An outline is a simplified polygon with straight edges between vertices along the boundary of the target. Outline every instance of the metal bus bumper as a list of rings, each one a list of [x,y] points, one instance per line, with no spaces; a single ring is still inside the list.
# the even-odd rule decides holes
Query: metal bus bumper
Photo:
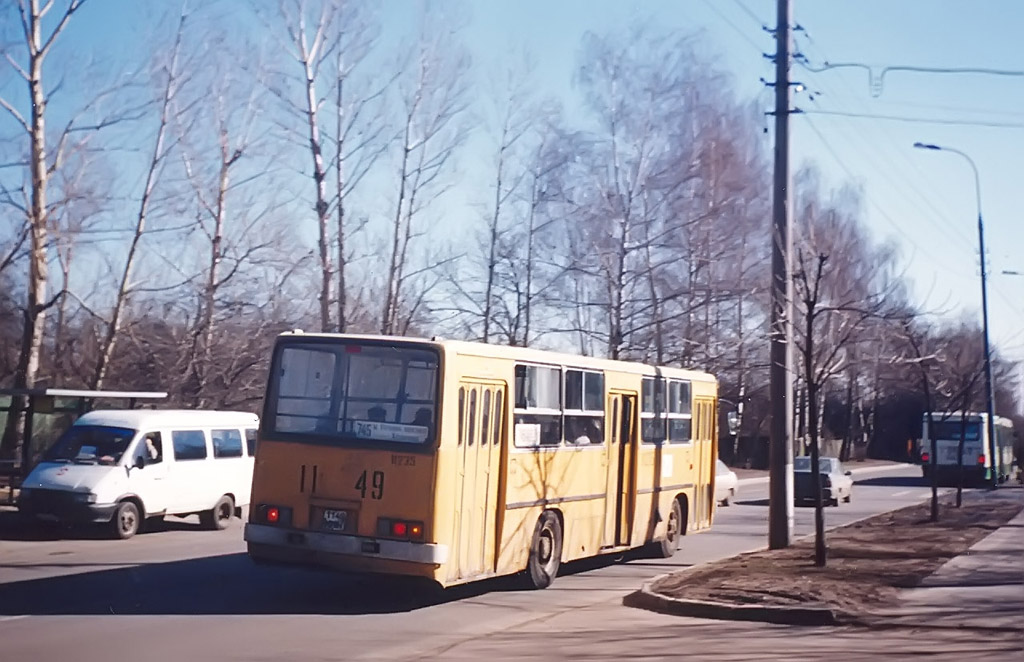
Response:
[[[325,566],[370,571],[386,571],[385,566],[393,563],[399,566],[420,566],[421,570],[413,574],[432,574],[434,568],[447,562],[449,553],[448,546],[443,544],[400,541],[349,535],[315,532],[261,524],[246,523],[243,537],[248,544],[250,556],[257,560]]]

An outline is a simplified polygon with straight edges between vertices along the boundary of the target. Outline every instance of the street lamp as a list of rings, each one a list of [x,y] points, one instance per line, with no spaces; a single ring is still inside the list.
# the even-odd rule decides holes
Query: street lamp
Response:
[[[989,439],[989,450],[992,469],[991,474],[992,487],[996,487],[998,483],[996,450],[994,428],[994,408],[993,383],[989,339],[987,295],[986,265],[980,187],[980,178],[976,165],[971,157],[958,149],[919,142],[915,142],[913,146],[920,149],[949,152],[960,155],[969,163],[974,173],[978,214],[978,228],[981,274],[984,361],[987,415],[987,432]]]

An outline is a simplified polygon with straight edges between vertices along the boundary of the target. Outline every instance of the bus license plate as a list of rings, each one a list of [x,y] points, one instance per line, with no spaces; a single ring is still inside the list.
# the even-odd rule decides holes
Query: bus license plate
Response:
[[[323,509],[321,517],[321,528],[333,531],[340,531],[344,530],[347,522],[347,511],[334,509]]]

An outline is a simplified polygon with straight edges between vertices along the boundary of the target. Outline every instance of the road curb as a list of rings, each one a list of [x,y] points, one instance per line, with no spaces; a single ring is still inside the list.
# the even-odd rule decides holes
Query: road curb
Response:
[[[644,583],[640,590],[627,594],[621,602],[625,606],[670,615],[719,620],[753,621],[789,625],[818,626],[831,626],[843,624],[837,611],[827,608],[771,606],[757,605],[735,605],[705,601],[688,600],[668,597],[654,591],[653,587],[658,581],[668,578],[672,573],[667,573]]]
[[[640,589],[627,594],[622,599],[623,606],[669,615],[721,620],[751,621],[790,625],[817,626],[831,626],[856,624],[855,618],[838,610],[826,607],[790,607],[779,605],[741,605],[674,598],[658,593],[653,587],[673,575],[679,576],[708,564],[697,564],[684,569],[659,575],[643,583]],[[826,527],[826,531],[853,525],[882,513],[874,513],[837,526]],[[766,546],[718,559],[712,563],[734,557],[766,550]],[[793,543],[814,538],[812,533],[794,538]],[[929,501],[930,497],[911,504],[916,505]]]

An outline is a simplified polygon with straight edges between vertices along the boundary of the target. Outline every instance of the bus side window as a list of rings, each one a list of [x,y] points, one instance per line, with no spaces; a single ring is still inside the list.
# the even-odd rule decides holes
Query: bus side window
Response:
[[[488,388],[483,391],[482,414],[480,434],[480,445],[484,446],[487,444],[489,432],[489,425],[491,417],[491,389]]]
[[[494,431],[493,443],[496,445],[500,444],[502,432],[503,414],[503,391],[499,389],[495,391],[495,398]]]
[[[465,417],[465,387],[459,387],[458,414],[458,433],[457,444],[462,445],[464,441]]]
[[[476,428],[476,414],[477,392],[477,388],[471,388],[469,398],[469,415],[467,441],[468,445],[473,445]]]

